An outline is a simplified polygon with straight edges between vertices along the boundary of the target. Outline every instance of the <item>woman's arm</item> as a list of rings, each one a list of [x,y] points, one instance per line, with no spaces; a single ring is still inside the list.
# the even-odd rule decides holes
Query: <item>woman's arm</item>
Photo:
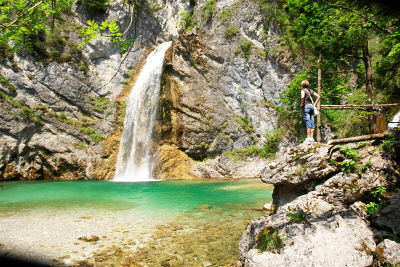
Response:
[[[315,102],[315,106],[317,106],[321,99],[320,95],[318,95],[318,94],[314,92],[314,96],[318,98],[317,99]]]
[[[305,94],[303,90],[301,90],[301,107],[303,107],[304,106],[304,102]]]

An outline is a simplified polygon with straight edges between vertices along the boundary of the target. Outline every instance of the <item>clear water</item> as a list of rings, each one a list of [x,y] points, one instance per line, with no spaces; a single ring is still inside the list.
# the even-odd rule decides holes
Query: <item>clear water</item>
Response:
[[[216,207],[221,207],[228,203],[252,203],[256,200],[268,200],[270,195],[266,193],[267,187],[254,180],[241,180],[237,181],[173,181],[118,183],[99,181],[63,181],[41,182],[8,182],[0,183],[0,212],[38,209],[59,208],[65,209],[78,207],[82,208],[87,207],[101,209],[119,209],[146,210],[150,211],[155,209],[164,213],[189,211],[201,204],[206,204]]]
[[[166,261],[173,265],[203,266],[210,264],[228,264],[237,259],[238,242],[247,223],[263,215],[259,209],[271,198],[272,188],[257,180],[215,181],[171,181],[124,183],[97,181],[12,182],[0,182],[0,253],[17,253],[42,260],[50,260],[63,264],[71,264],[83,261],[87,264],[95,264],[101,261],[112,263],[128,259],[133,262],[141,264],[158,265]],[[100,236],[100,241],[92,242],[78,241],[79,237],[93,235]],[[188,247],[198,248],[186,251]],[[186,244],[180,244],[184,239]]]

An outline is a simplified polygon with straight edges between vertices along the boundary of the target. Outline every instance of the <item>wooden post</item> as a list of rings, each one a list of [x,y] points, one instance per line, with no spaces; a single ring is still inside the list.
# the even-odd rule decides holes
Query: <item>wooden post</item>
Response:
[[[318,61],[318,95],[322,96],[321,95],[321,88],[322,72],[321,68],[322,62],[322,53],[320,53]],[[321,102],[319,102],[317,106],[317,108],[319,111],[318,115],[317,116],[317,137],[317,142],[321,142],[321,135],[320,131],[321,125]]]
[[[378,112],[378,113],[374,115],[375,124],[373,125],[375,126],[374,130],[374,134],[384,133],[384,132],[387,128],[387,123],[384,114],[380,112]]]
[[[368,39],[364,39],[362,42],[362,48],[363,58],[365,69],[365,73],[366,83],[365,88],[368,99],[367,100],[367,104],[369,104],[373,103],[373,97],[372,90],[373,92],[372,74],[372,70],[371,57],[369,52],[368,43]],[[369,114],[370,125],[370,130],[372,134],[375,130],[376,126],[375,125],[375,119],[373,114]],[[372,108],[367,111],[372,111]]]

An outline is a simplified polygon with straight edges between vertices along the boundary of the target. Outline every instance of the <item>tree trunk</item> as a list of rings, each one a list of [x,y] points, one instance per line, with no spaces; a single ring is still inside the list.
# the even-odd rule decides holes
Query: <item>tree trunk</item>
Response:
[[[383,138],[385,134],[381,133],[379,134],[373,134],[361,136],[352,137],[348,138],[338,139],[330,140],[328,143],[328,145],[343,143],[357,142],[362,141],[372,140],[374,139]]]
[[[51,29],[52,34],[53,33],[55,24],[55,16],[56,15],[52,14]],[[55,9],[56,5],[56,0],[52,0],[51,2],[51,6],[53,10]]]
[[[372,71],[371,58],[369,53],[368,44],[368,39],[364,39],[363,42],[362,47],[363,59],[365,68],[366,82],[366,86],[365,90],[368,98],[367,100],[367,104],[369,104],[373,102],[373,97],[372,90],[373,92],[372,75]],[[375,129],[375,123],[373,114],[369,115],[369,117],[371,125],[370,131],[373,133]]]
[[[321,68],[322,62],[322,53],[320,53],[318,61],[318,95],[322,96],[321,95],[321,90],[322,72]],[[317,142],[321,142],[321,131],[320,133],[321,125],[321,113],[320,111],[317,116]],[[321,111],[321,101],[320,101],[317,106],[317,110]]]
[[[369,53],[368,42],[368,41],[366,38],[363,42],[362,48],[363,58],[366,74],[366,93],[368,97],[367,103],[372,103],[373,97],[372,92],[373,88],[372,81],[372,72],[371,57]]]

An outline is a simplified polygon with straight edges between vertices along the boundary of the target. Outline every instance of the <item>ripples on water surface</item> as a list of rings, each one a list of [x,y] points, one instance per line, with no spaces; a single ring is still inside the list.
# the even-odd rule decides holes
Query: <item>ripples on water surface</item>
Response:
[[[16,253],[31,258],[63,264],[79,263],[83,264],[108,265],[112,263],[158,266],[170,264],[172,266],[195,266],[226,265],[237,260],[239,240],[248,222],[263,215],[259,210],[271,197],[272,188],[256,180],[216,181],[165,181],[141,183],[120,183],[100,181],[11,182],[0,183],[0,253],[12,255]],[[86,242],[78,239],[85,236],[99,236],[99,241]]]

